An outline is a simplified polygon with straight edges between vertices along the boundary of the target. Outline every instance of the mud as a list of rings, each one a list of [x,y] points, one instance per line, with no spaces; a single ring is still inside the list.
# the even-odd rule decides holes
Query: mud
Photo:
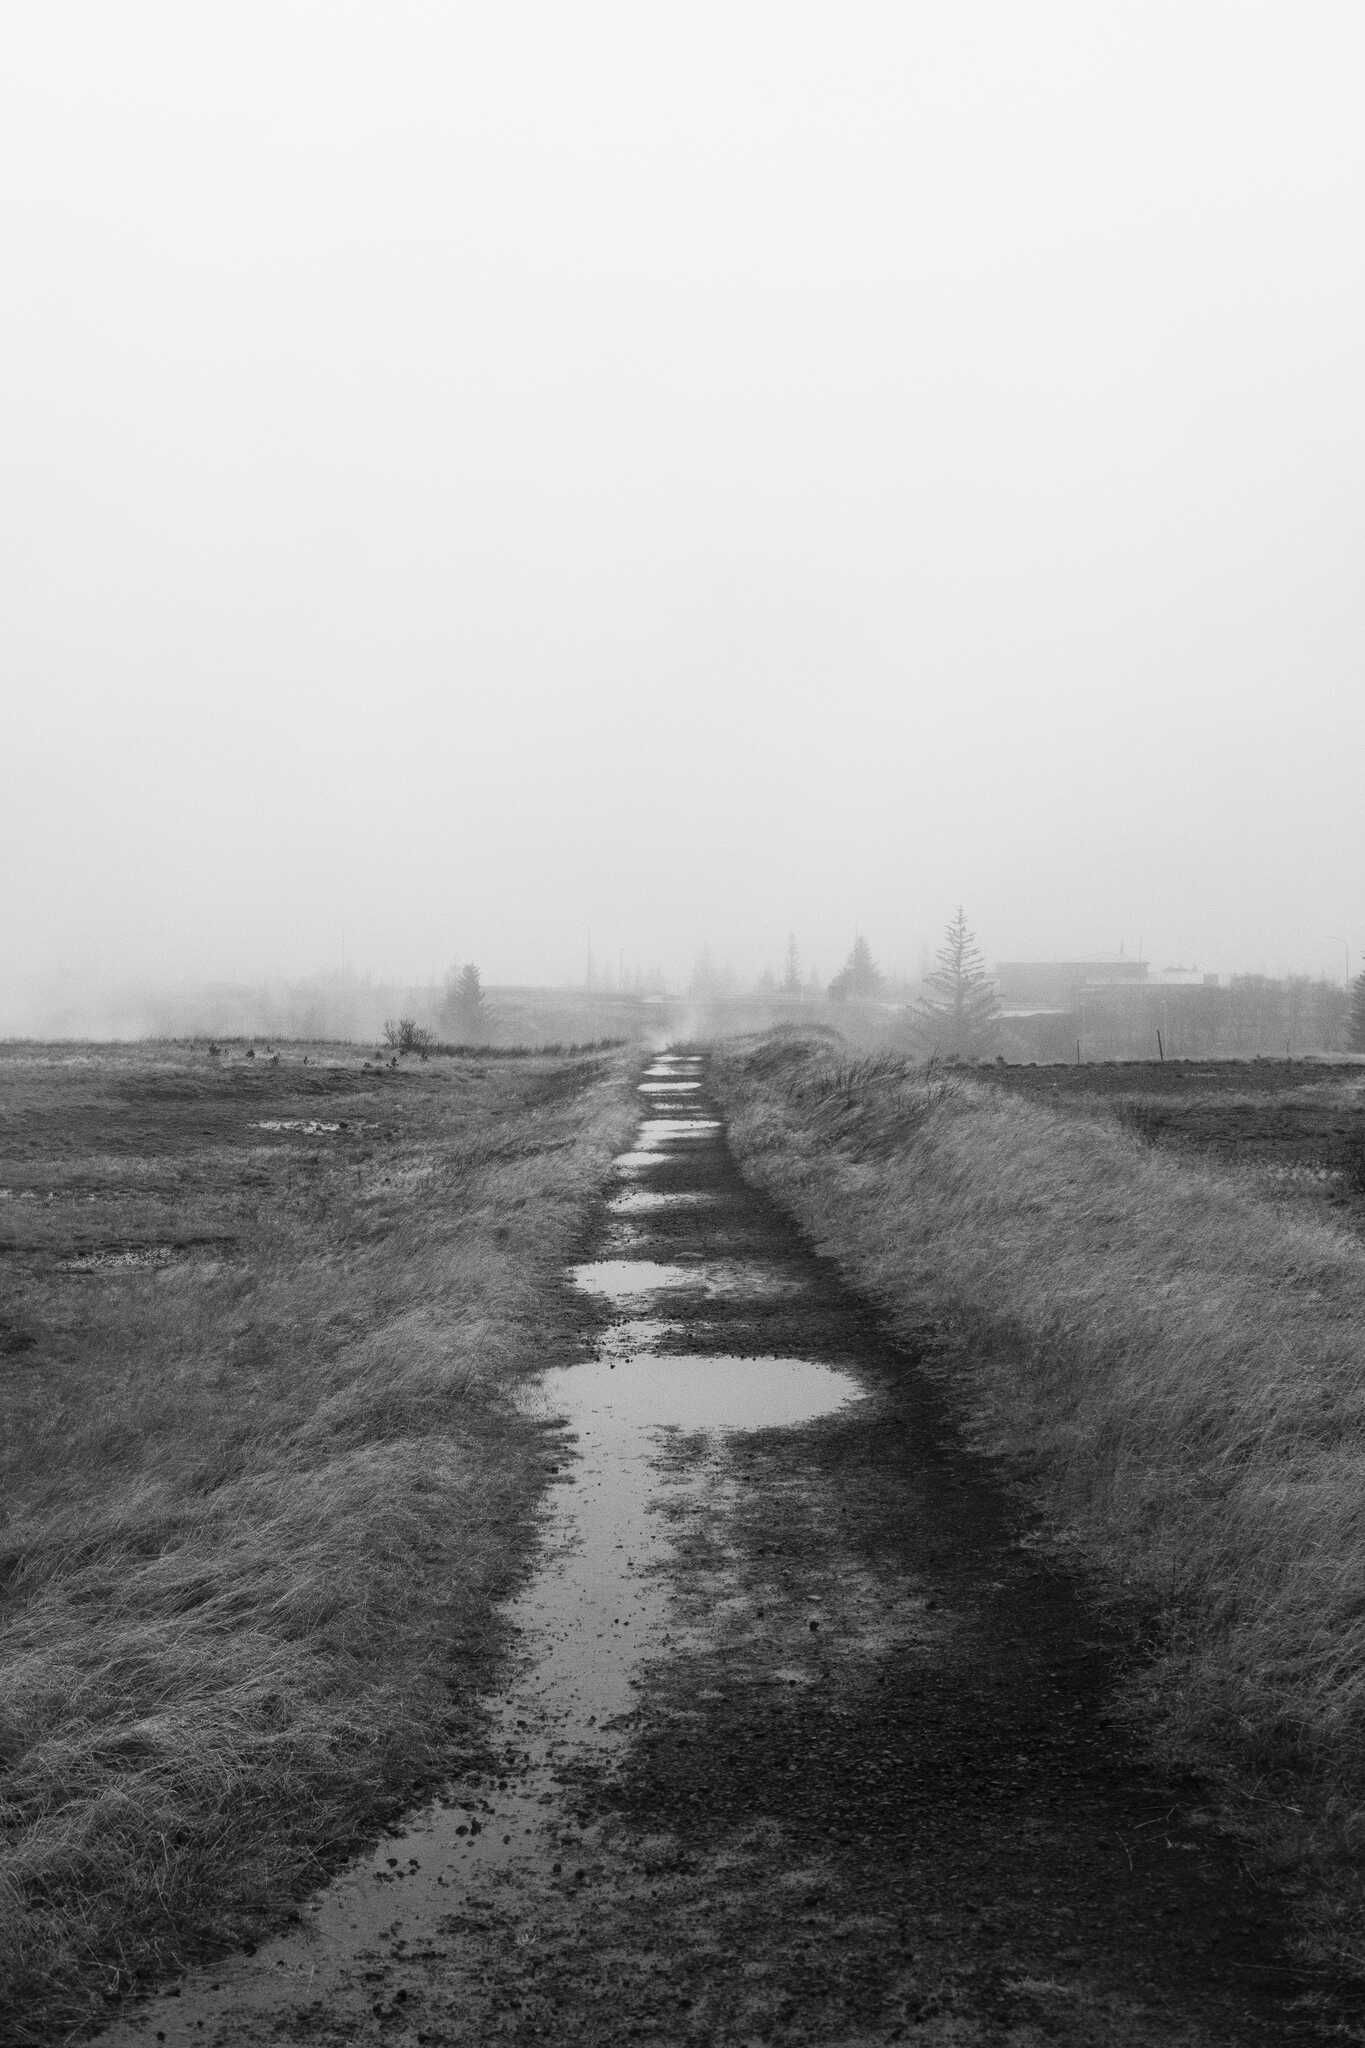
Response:
[[[591,1358],[550,1368],[531,1398],[564,1419],[563,1462],[546,1525],[543,1563],[512,1613],[521,1650],[503,1696],[489,1704],[490,1772],[465,1780],[308,1905],[299,1929],[132,2014],[104,2042],[527,2043],[1073,2044],[1241,2044],[1359,2038],[1345,1988],[1307,1980],[1288,1960],[1282,1913],[1212,1829],[1195,1785],[1166,1782],[1108,1714],[1117,1670],[1139,1651],[1105,1628],[989,1466],[964,1450],[927,1379],[733,1166],[696,1060],[661,1059],[644,1078],[642,1139],[623,1158],[596,1252],[570,1278],[595,1333]]]

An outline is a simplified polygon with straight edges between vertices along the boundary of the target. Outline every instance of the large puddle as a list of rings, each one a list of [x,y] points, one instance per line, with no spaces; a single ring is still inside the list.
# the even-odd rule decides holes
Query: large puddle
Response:
[[[527,1391],[535,1412],[564,1420],[575,1454],[569,1479],[551,1497],[540,1567],[509,1611],[520,1653],[508,1691],[492,1705],[497,1777],[450,1791],[306,1904],[300,1930],[185,1981],[181,1989],[100,2036],[107,2047],[231,2039],[232,2014],[290,2015],[325,1994],[332,2018],[371,2011],[376,1964],[382,1966],[389,1996],[401,1996],[402,1970],[434,1954],[444,1924],[481,1888],[571,1867],[575,1836],[565,1788],[582,1770],[609,1768],[629,1738],[642,1671],[669,1648],[669,1508],[706,1485],[705,1465],[664,1456],[675,1437],[805,1424],[836,1411],[861,1393],[855,1379],[808,1358],[681,1355],[658,1348],[681,1334],[668,1312],[678,1288],[757,1298],[796,1283],[762,1262],[698,1257],[686,1261],[608,1260],[573,1270],[577,1285],[622,1308],[587,1362],[550,1368]],[[717,1142],[718,1119],[678,1113],[677,1095],[701,1090],[699,1062],[679,1055],[657,1060],[643,1089],[671,1099],[648,1105],[637,1141],[616,1163],[621,1185],[613,1203],[647,1218],[651,1208],[708,1200],[706,1189],[669,1193],[666,1180],[679,1161],[696,1163],[699,1145]]]
[[[692,1433],[799,1425],[831,1414],[861,1392],[855,1380],[807,1359],[674,1354],[657,1357],[635,1350],[625,1359],[608,1356],[585,1365],[551,1371],[544,1376],[552,1406],[572,1404],[582,1436],[620,1440],[641,1430],[678,1429]]]
[[[696,1284],[696,1276],[690,1267],[645,1260],[621,1260],[599,1261],[573,1269],[572,1276],[575,1284],[585,1291],[602,1295],[612,1300],[632,1302],[641,1297]]]

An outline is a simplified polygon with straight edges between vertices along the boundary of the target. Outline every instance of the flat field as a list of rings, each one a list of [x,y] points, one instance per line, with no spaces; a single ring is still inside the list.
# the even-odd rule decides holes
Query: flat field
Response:
[[[562,1272],[634,1117],[625,1053],[379,1063],[350,1048],[289,1045],[275,1055],[183,1045],[6,1046],[0,1059],[0,1997],[13,2042],[54,2041],[98,2018],[108,1997],[197,1953],[248,1938],[379,1824],[478,1748],[478,1696],[499,1646],[493,1609],[523,1571],[553,1440],[515,1405],[518,1380],[574,1345],[574,1308]]]
[[[1073,1065],[1024,1065],[974,1069],[973,1076],[1049,1107],[1112,1114],[1138,1136],[1186,1158],[1234,1167],[1252,1190],[1265,1195],[1305,1196],[1349,1212],[1359,1221],[1365,1214],[1365,1061],[1339,1062],[1258,1060],[1081,1063]]]

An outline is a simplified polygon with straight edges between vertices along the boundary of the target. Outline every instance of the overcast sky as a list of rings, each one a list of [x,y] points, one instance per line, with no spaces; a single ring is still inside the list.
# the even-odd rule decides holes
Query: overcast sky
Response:
[[[0,975],[21,978],[61,963],[178,977],[302,972],[347,960],[406,978],[472,956],[490,981],[578,977],[586,952],[686,974],[703,943],[743,971],[780,964],[788,930],[827,977],[862,929],[882,965],[913,968],[960,899],[992,959],[1137,950],[1157,963],[1341,973],[1365,954],[1365,120],[1365,13],[1356,0],[897,0],[893,5],[295,0],[30,0],[8,19],[0,101],[3,723],[0,727]]]

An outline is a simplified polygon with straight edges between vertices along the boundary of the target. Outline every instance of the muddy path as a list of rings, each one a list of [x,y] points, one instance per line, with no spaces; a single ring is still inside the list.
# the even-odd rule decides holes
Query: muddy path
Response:
[[[250,1956],[199,1974],[101,2037],[109,2048],[155,2043],[680,2043],[1177,2044],[1358,2039],[1328,1995],[1289,1966],[1276,1901],[1255,1889],[1187,1786],[1163,1782],[1106,1716],[1120,1645],[1105,1636],[1064,1569],[1033,1539],[990,1468],[962,1448],[927,1382],[732,1163],[699,1059],[669,1054],[644,1078],[641,1138],[623,1158],[598,1256],[573,1275],[598,1338],[587,1363],[552,1367],[537,1398],[565,1422],[542,1563],[513,1611],[519,1650],[506,1692],[490,1705],[490,1762],[308,1904],[296,1927]]]

